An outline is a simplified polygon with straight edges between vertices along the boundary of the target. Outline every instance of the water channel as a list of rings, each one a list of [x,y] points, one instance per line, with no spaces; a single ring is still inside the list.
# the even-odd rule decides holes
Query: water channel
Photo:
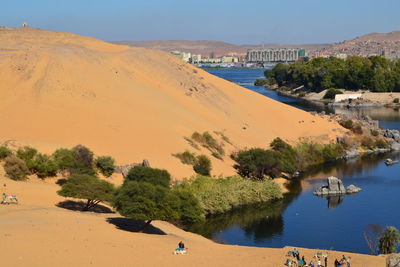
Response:
[[[223,243],[249,246],[268,247],[282,247],[287,245],[312,248],[331,249],[351,252],[366,253],[370,252],[363,235],[364,231],[368,229],[392,225],[400,229],[399,195],[400,189],[400,163],[387,167],[382,160],[386,158],[400,159],[400,154],[377,154],[365,156],[349,161],[343,161],[327,164],[302,175],[301,179],[290,184],[290,191],[282,200],[271,203],[242,208],[231,212],[211,217],[204,223],[195,225],[189,230]],[[276,91],[270,90],[264,87],[257,87],[253,85],[255,79],[263,77],[263,69],[206,69],[212,74],[239,84],[249,89],[276,100],[307,111],[346,112],[362,112],[379,121],[381,128],[400,129],[400,114],[398,110],[385,108],[356,110],[334,110],[300,100],[279,95]],[[326,183],[326,177],[331,175],[337,176],[342,179],[345,186],[352,184],[360,187],[364,190],[357,194],[327,199],[315,196],[311,193],[317,188]]]

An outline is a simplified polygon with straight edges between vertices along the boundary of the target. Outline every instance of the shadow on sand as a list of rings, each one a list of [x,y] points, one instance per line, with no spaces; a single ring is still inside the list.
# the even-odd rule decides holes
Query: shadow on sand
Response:
[[[107,222],[111,224],[114,224],[118,229],[127,231],[132,232],[138,232],[142,229],[145,224],[145,222],[143,221],[126,218],[118,217],[120,218],[107,218]],[[150,234],[162,235],[166,235],[166,233],[150,224],[143,232],[143,233]]]
[[[68,201],[63,201],[56,204],[56,206],[62,208],[70,210],[79,211],[83,211],[83,209],[86,205],[86,203],[82,201],[76,201],[66,200]],[[107,207],[102,205],[96,204],[94,207],[89,210],[89,211],[99,213],[116,213]]]

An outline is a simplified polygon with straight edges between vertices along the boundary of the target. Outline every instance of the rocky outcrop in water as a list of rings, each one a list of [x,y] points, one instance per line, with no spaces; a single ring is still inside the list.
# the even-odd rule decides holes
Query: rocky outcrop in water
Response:
[[[343,184],[343,182],[339,178],[331,176],[327,178],[328,185],[324,186],[321,187],[314,192],[315,195],[321,196],[336,195],[351,194],[356,193],[362,190],[362,189],[357,187],[353,185],[351,185],[346,188]]]

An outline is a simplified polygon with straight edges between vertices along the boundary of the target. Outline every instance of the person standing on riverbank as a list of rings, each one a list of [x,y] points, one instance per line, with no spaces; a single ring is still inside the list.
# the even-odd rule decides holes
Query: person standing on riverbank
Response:
[[[328,266],[328,256],[326,255],[324,260],[325,266],[326,267]]]

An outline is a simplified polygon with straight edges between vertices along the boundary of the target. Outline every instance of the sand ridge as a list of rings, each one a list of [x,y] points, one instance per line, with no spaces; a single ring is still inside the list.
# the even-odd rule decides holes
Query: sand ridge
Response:
[[[50,153],[60,147],[71,147],[78,144],[86,145],[99,155],[111,155],[121,164],[140,162],[145,158],[149,160],[152,166],[168,169],[177,179],[194,174],[191,166],[181,164],[179,160],[171,155],[188,149],[198,154],[205,153],[213,159],[213,175],[234,175],[233,163],[229,156],[231,152],[243,147],[266,147],[277,136],[293,143],[301,137],[316,138],[324,142],[332,140],[344,130],[338,124],[278,102],[214,76],[162,51],[111,44],[92,38],[67,33],[25,28],[13,29],[0,29],[0,122],[2,126],[0,133],[0,142],[12,139],[34,146],[41,151]],[[222,131],[234,145],[225,144],[226,155],[223,161],[211,157],[211,153],[204,149],[196,151],[183,139],[195,131]]]

